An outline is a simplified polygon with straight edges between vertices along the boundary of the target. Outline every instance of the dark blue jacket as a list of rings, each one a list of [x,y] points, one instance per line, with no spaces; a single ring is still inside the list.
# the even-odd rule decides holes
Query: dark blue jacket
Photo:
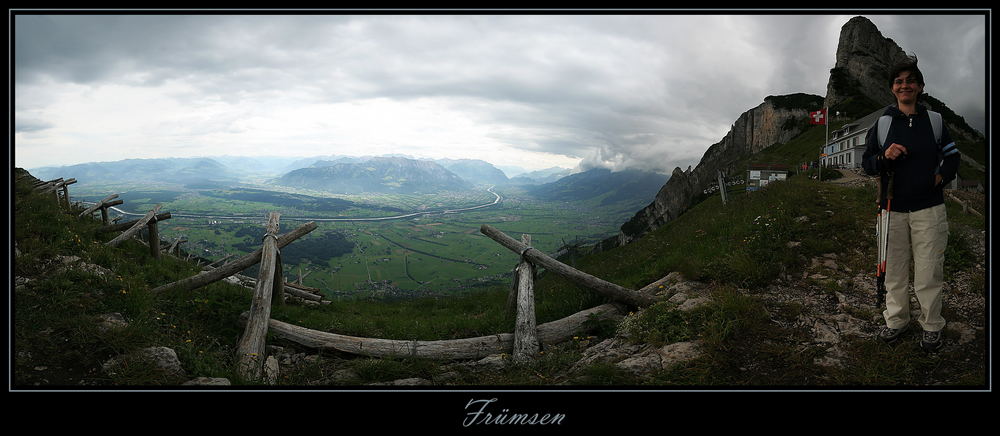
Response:
[[[957,172],[960,159],[959,153],[950,151],[956,149],[947,128],[942,125],[941,142],[936,143],[926,108],[920,105],[916,114],[909,116],[900,111],[896,106],[887,106],[884,115],[892,115],[892,122],[884,144],[878,144],[877,133],[877,121],[869,130],[866,137],[866,149],[863,155],[862,165],[866,173],[870,175],[881,174],[882,190],[880,196],[882,209],[886,207],[885,190],[888,185],[888,176],[891,172],[894,176],[891,211],[908,212],[920,210],[944,203],[943,192],[944,186],[953,180]],[[906,147],[907,153],[904,158],[893,160],[884,158],[884,151],[891,143],[897,143]],[[942,182],[935,186],[935,174],[942,175]],[[949,156],[944,156],[942,150],[950,152]]]

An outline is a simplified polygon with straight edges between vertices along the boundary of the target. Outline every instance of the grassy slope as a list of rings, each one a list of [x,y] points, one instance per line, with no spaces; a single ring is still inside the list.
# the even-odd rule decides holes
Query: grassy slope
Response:
[[[197,266],[168,256],[152,260],[147,247],[131,239],[115,248],[103,246],[113,235],[95,233],[100,222],[77,218],[60,210],[50,196],[31,195],[26,184],[16,185],[14,227],[16,246],[19,253],[13,264],[15,277],[13,330],[14,362],[13,385],[19,387],[41,386],[86,387],[175,385],[195,377],[227,377],[236,384],[241,383],[231,360],[242,326],[238,316],[250,306],[250,291],[220,282],[198,289],[154,297],[148,291],[154,287],[198,273]],[[469,337],[512,331],[513,321],[504,316],[507,285],[452,298],[409,300],[395,303],[373,300],[349,300],[312,308],[290,305],[273,308],[272,317],[306,326],[353,335],[405,339],[435,339]],[[101,364],[112,357],[152,346],[165,346],[176,350],[188,377],[172,377],[143,362],[132,362],[127,369],[111,376],[101,371]],[[574,293],[540,293],[538,317],[540,324],[598,304],[593,295]],[[79,270],[59,268],[53,260],[57,256],[77,256],[87,263],[113,270],[112,276],[103,277]],[[359,381],[378,381],[397,372],[374,370],[394,362],[376,363],[361,358],[353,363],[362,375],[372,378]],[[130,323],[122,330],[100,331],[100,315],[118,312]],[[302,382],[307,375],[288,374],[285,381]]]
[[[833,375],[811,364],[815,352],[795,350],[790,345],[803,338],[800,332],[779,328],[771,319],[793,320],[798,309],[790,305],[768,315],[754,293],[782,275],[797,276],[805,269],[807,259],[827,252],[847,254],[845,264],[862,271],[874,262],[870,231],[872,190],[826,185],[804,177],[793,177],[757,193],[735,195],[724,208],[718,195],[709,197],[676,220],[625,247],[575,259],[578,268],[624,286],[638,288],[675,270],[713,286],[713,304],[684,316],[663,304],[643,312],[644,339],[654,343],[699,338],[709,345],[705,358],[640,381],[611,365],[592,364],[574,384],[599,385],[705,385],[922,384],[935,359],[861,342],[852,349],[858,364]],[[249,307],[249,292],[220,282],[201,289],[158,297],[149,296],[149,288],[196,273],[195,266],[169,258],[152,261],[145,247],[132,240],[115,249],[99,244],[111,236],[91,237],[98,224],[58,212],[50,198],[26,196],[19,186],[15,211],[15,239],[21,255],[15,262],[15,276],[33,279],[26,285],[17,287],[14,294],[14,386],[49,385],[71,386],[90,385],[105,386],[178,384],[184,380],[167,377],[147,365],[137,364],[113,377],[100,372],[100,363],[115,355],[156,344],[176,349],[189,378],[200,376],[227,377],[239,384],[230,359],[241,330],[237,315]],[[344,301],[318,308],[289,305],[274,309],[274,318],[314,328],[346,334],[403,339],[442,339],[483,335],[512,330],[512,320],[503,316],[506,285],[452,298],[399,301]],[[553,375],[577,360],[586,344],[613,334],[615,325],[602,325],[589,336],[549,350],[531,365],[486,372],[463,373],[457,383],[475,385],[529,385],[553,383]],[[346,366],[358,375],[344,383],[357,384],[433,374],[439,367],[436,362],[326,356],[316,364],[286,375],[282,383],[305,384]],[[537,288],[539,324],[603,302],[602,298],[551,274],[543,273]],[[115,277],[105,279],[75,271],[58,272],[43,265],[55,255],[73,255],[115,271]],[[946,275],[966,269],[972,261],[960,238],[953,238]],[[119,311],[131,323],[122,331],[102,332],[97,329],[96,316]],[[953,224],[984,228],[983,220],[960,215],[949,205]],[[789,240],[803,242],[793,250],[784,246]],[[969,380],[978,380],[981,374],[971,370]],[[757,368],[751,376],[740,368]]]

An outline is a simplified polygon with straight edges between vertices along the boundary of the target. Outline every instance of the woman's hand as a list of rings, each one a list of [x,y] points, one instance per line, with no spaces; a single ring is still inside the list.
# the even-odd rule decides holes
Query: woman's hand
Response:
[[[897,143],[893,143],[884,151],[884,157],[891,160],[894,160],[907,153],[907,149],[902,145]]]

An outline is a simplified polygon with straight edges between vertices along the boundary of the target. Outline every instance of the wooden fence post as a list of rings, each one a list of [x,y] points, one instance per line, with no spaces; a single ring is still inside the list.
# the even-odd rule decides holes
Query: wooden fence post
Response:
[[[176,238],[168,247],[165,251],[169,254],[179,255],[179,244],[187,241],[183,236]]]
[[[718,178],[718,182],[720,190],[720,193],[723,205],[726,205],[727,201],[727,188],[724,174],[721,169],[717,171]]]
[[[515,278],[516,282],[517,304],[515,323],[513,350],[514,362],[523,363],[536,356],[539,349],[539,344],[537,336],[535,307],[534,300],[534,266],[528,261],[523,256],[516,269]],[[531,237],[527,234],[522,234],[522,243],[530,247]]]
[[[116,193],[108,196],[98,202],[94,205],[86,209],[78,215],[81,218],[90,214],[101,208],[104,204],[111,201],[120,195]]]
[[[108,209],[113,206],[122,204],[125,202],[122,200],[116,200],[111,202],[102,204],[100,208],[102,216],[102,221],[105,225],[109,225]]]
[[[156,294],[175,289],[193,289],[207,285],[238,273],[260,261],[262,256],[262,248],[254,252],[214,269],[152,289],[151,293]],[[276,241],[278,249],[282,248],[302,236],[316,229],[317,225],[313,222],[309,222],[292,231],[278,236]]]
[[[124,222],[107,225],[98,229],[97,233],[107,233],[128,230],[142,220],[133,220]],[[163,213],[159,213],[155,215],[155,219],[159,221],[167,220],[171,218],[171,212],[165,212]]]
[[[70,208],[70,198],[68,190],[68,185],[78,182],[75,178],[72,178],[62,184],[63,198],[65,202],[65,205],[68,211]]]
[[[160,243],[158,231],[158,221],[154,215],[151,220],[147,223],[149,244],[151,254],[154,259],[159,259],[160,255]]]
[[[521,255],[537,267],[543,267],[552,272],[565,277],[576,283],[591,289],[614,300],[638,307],[645,307],[658,302],[656,298],[621,286],[593,276],[562,263],[537,250],[531,248],[487,224],[482,224],[481,232],[503,246]]]
[[[130,228],[117,237],[105,244],[109,246],[116,246],[125,240],[131,237],[152,219],[154,218],[156,214],[163,205],[156,205],[153,209],[146,214],[143,218],[139,220]]]
[[[265,357],[265,343],[270,316],[272,300],[276,289],[280,289],[283,282],[278,275],[280,271],[275,270],[278,260],[277,234],[279,226],[279,213],[271,212],[269,216],[266,233],[264,237],[258,278],[251,304],[249,317],[246,327],[237,347],[237,353],[239,369],[242,376],[251,380],[257,380],[261,378]]]

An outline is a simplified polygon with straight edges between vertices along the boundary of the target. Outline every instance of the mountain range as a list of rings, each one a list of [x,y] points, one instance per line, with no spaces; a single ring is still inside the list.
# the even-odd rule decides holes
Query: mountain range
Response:
[[[662,185],[666,182],[667,176],[658,173],[636,170],[627,170],[616,172],[603,168],[595,168],[563,177],[553,182],[526,188],[529,194],[541,200],[550,201],[584,201],[601,197],[600,206],[626,201],[643,203],[654,197]]]
[[[32,174],[41,179],[47,180],[61,177],[65,179],[76,178],[81,186],[96,181],[107,183],[172,183],[194,185],[228,183],[235,183],[241,177],[241,173],[211,158],[154,158],[152,159],[129,159],[111,162],[95,162],[59,167],[46,167],[31,169]]]
[[[473,189],[473,184],[434,162],[395,157],[376,157],[366,160],[353,162],[341,160],[316,162],[311,167],[294,170],[274,180],[279,185],[346,194],[374,193],[424,194],[445,191],[461,191]]]

